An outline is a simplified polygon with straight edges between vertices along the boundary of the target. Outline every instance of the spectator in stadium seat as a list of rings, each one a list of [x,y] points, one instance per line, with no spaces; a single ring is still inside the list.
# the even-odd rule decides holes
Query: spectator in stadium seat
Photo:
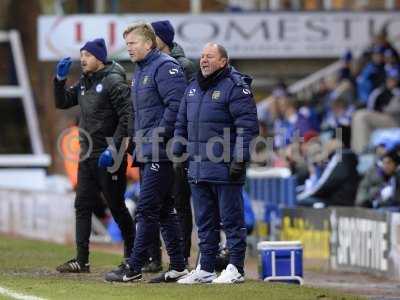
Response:
[[[272,91],[271,95],[264,99],[256,103],[257,110],[257,114],[260,127],[260,135],[264,137],[270,136],[273,131],[274,122],[278,116],[277,103],[279,97],[286,96],[288,94],[286,85],[283,81],[279,81]]]
[[[263,125],[266,129],[261,132],[260,131],[260,135],[266,137],[271,133],[273,127],[273,123],[276,118],[277,114],[276,102],[277,100],[275,96],[271,95],[265,99],[260,101],[256,104],[259,123],[263,124]]]
[[[57,75],[54,81],[55,106],[60,109],[67,109],[74,106],[79,105],[81,110],[81,115],[79,127],[84,130],[79,131],[80,160],[78,168],[77,187],[75,203],[76,221],[76,239],[77,257],[57,267],[58,272],[85,273],[90,272],[89,261],[89,243],[92,216],[100,191],[104,196],[113,216],[121,229],[125,244],[124,251],[124,258],[129,257],[132,250],[134,235],[133,221],[124,203],[124,194],[126,186],[126,155],[123,155],[121,163],[116,171],[110,172],[106,169],[117,163],[115,152],[124,146],[123,138],[128,136],[128,126],[133,113],[129,99],[130,90],[126,80],[125,70],[117,63],[107,61],[107,51],[104,39],[100,38],[86,43],[80,50],[80,59],[82,70],[82,75],[79,80],[69,88],[65,88],[66,80],[72,62],[70,58],[64,58],[57,65]],[[109,145],[106,137],[111,137],[115,145]],[[126,153],[123,148],[122,153]],[[85,133],[89,134],[89,138]]]
[[[388,37],[388,32],[387,27],[384,27],[376,36],[375,34],[374,41],[375,45],[380,45],[384,47],[386,49],[390,49],[397,60],[399,60],[400,58],[399,54],[395,47],[393,45],[389,40]]]
[[[393,211],[398,211],[400,207],[400,172],[399,168],[400,162],[400,158],[399,149],[395,148],[384,155],[382,159],[382,168],[385,180],[378,194],[372,203],[372,207],[375,208]]]
[[[313,159],[309,159],[310,165],[314,170],[310,170],[310,183],[305,190],[297,195],[297,201],[298,205],[309,206],[327,206],[336,205],[349,206],[354,205],[354,200],[356,195],[358,182],[358,174],[356,169],[357,163],[357,156],[351,150],[342,148],[342,143],[338,140],[334,139],[324,146],[324,153],[321,155],[312,154]]]
[[[352,132],[358,133],[352,135],[351,147],[356,153],[360,153],[366,150],[371,133],[376,129],[381,128],[396,127],[400,126],[400,90],[399,86],[400,78],[400,72],[396,69],[389,69],[387,72],[387,78],[385,84],[372,92],[368,102],[368,108],[356,111],[353,116],[352,125]]]
[[[176,125],[175,136],[187,138],[189,142],[186,146],[189,156],[189,167],[188,176],[191,183],[192,198],[199,239],[200,257],[200,265],[191,273],[177,282],[181,284],[208,283],[238,283],[244,281],[244,260],[246,248],[246,232],[243,208],[242,190],[245,177],[246,165],[250,158],[249,147],[250,142],[258,133],[257,114],[256,107],[250,87],[251,79],[239,72],[229,65],[226,49],[220,45],[213,43],[208,43],[203,50],[200,62],[200,71],[197,75],[196,80],[190,82],[181,103]],[[227,267],[217,279],[215,271],[215,262],[218,251],[220,221],[226,234],[230,260]],[[212,143],[209,139],[223,136],[228,129],[227,149],[219,143]],[[174,143],[174,154],[180,156],[186,151],[182,143]]]
[[[287,147],[286,152],[286,159],[288,163],[288,167],[289,167],[293,175],[295,175],[299,186],[304,185],[305,182],[310,175],[310,171],[307,164],[306,155],[308,151],[308,147],[313,143],[318,142],[319,144],[319,133],[313,130],[310,130],[305,133],[298,143],[297,142],[293,143]]]
[[[399,163],[398,159],[399,157],[397,152],[400,141],[396,143],[391,142],[389,143],[383,143],[376,147],[376,153],[377,159],[375,163],[366,173],[362,179],[358,188],[355,205],[370,208],[376,208],[384,206],[394,206],[389,196],[395,196],[390,193],[387,193],[387,186],[390,186],[394,183],[392,178],[394,175],[398,177],[399,173],[398,167]],[[397,198],[397,206],[399,205],[400,198]],[[381,193],[381,191],[386,188],[385,192]]]
[[[349,50],[348,50],[342,55],[341,60],[342,65],[341,67],[338,74],[338,80],[339,82],[343,80],[348,80],[355,84],[355,79],[352,72],[352,64],[353,56],[351,51]]]
[[[278,149],[284,148],[290,144],[293,143],[296,138],[304,136],[304,133],[310,130],[319,130],[314,128],[311,120],[311,113],[309,109],[303,106],[300,110],[297,109],[293,99],[290,99],[288,95],[284,95],[278,98],[277,103],[279,117],[275,120],[274,125],[274,146]]]
[[[400,71],[396,68],[391,68],[386,71],[386,80],[384,84],[374,90],[371,94],[368,100],[367,107],[370,111],[375,111],[382,112],[386,106],[390,103],[394,96],[395,97],[400,96],[400,88],[399,84],[400,80]]]
[[[396,69],[400,71],[400,63],[398,59],[395,55],[394,50],[390,49],[386,49],[384,53],[384,57],[385,69],[386,72],[390,70],[391,69]]]
[[[313,94],[311,101],[311,105],[315,107],[321,106],[321,111],[325,110],[323,106],[325,103],[329,98],[332,91],[332,87],[328,80],[324,79],[319,80],[319,84],[317,92]]]
[[[358,98],[360,105],[365,107],[368,100],[369,95],[373,90],[384,82],[385,78],[385,74],[383,56],[385,49],[383,46],[375,46],[372,51],[372,58],[370,62],[363,68],[360,74],[357,78],[357,86]]]
[[[322,132],[328,132],[331,137],[335,136],[339,129],[342,137],[341,139],[343,143],[345,148],[350,148],[351,136],[351,124],[352,116],[354,112],[354,106],[350,105],[348,101],[341,97],[339,97],[330,101],[329,109],[327,110],[327,114],[322,122],[321,129]]]
[[[378,34],[374,35],[373,39],[369,47],[366,48],[363,52],[360,58],[357,63],[358,70],[362,69],[371,61],[371,57],[373,52],[373,49],[377,46],[381,46],[384,50],[390,49],[394,55],[397,61],[398,59],[399,61],[399,55],[397,51],[392,44],[388,39],[387,29],[383,28]]]

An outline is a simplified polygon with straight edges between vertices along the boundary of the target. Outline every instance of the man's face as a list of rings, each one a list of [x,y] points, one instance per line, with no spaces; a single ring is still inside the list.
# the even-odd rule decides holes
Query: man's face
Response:
[[[206,77],[210,75],[216,71],[224,67],[227,63],[227,59],[222,57],[221,56],[218,50],[218,49],[217,45],[213,44],[207,44],[203,50],[200,60],[200,68],[203,76]]]
[[[346,110],[346,106],[342,103],[337,101],[332,104],[332,111],[336,117],[340,117]]]
[[[281,97],[277,97],[277,106],[279,115],[284,116],[286,112],[290,106],[290,99],[285,96]]]
[[[392,176],[395,172],[397,168],[396,164],[392,159],[388,157],[384,157],[382,161],[382,166],[384,173],[388,176]]]
[[[372,55],[372,59],[375,64],[382,64],[383,62],[383,55],[379,53],[373,53]]]
[[[138,62],[144,59],[149,52],[150,52],[152,48],[152,44],[151,41],[147,40],[142,36],[138,34],[134,31],[132,31],[125,36],[125,40],[130,58],[133,63]]]
[[[84,74],[93,73],[97,71],[102,63],[101,61],[100,61],[93,55],[89,52],[85,50],[82,50],[80,53],[80,60],[82,71]]]
[[[391,90],[392,89],[396,88],[398,85],[398,80],[395,78],[388,77],[386,80],[386,87]]]

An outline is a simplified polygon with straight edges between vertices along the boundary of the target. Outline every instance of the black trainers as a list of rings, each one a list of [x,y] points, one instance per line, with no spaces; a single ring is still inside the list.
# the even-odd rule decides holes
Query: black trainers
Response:
[[[112,271],[108,272],[105,276],[105,280],[109,282],[132,282],[139,281],[142,279],[142,275],[140,272],[136,272],[130,269],[129,265],[122,263],[118,268]]]
[[[155,261],[148,261],[142,268],[142,272],[145,273],[157,273],[161,271],[162,271],[162,266],[161,262]]]
[[[77,262],[79,261],[75,258],[74,258],[57,267],[56,270],[61,273],[90,273],[90,267],[89,263],[84,264]]]
[[[115,272],[122,271],[126,269],[129,269],[129,265],[125,262],[123,262],[125,261],[121,262],[119,266],[115,269],[110,272]]]
[[[150,283],[162,283],[175,282],[177,281],[184,276],[185,276],[190,273],[189,272],[187,269],[182,270],[184,271],[180,271],[172,270],[171,269],[168,271],[163,273],[156,277],[152,278],[149,282]]]

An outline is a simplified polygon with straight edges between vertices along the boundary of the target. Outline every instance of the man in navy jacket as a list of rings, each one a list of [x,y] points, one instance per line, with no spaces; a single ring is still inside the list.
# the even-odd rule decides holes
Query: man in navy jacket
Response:
[[[135,120],[134,125],[134,139],[135,145],[134,160],[140,167],[141,186],[139,199],[136,211],[137,231],[132,254],[125,268],[121,268],[106,274],[106,281],[113,281],[128,282],[142,280],[141,270],[146,259],[148,250],[157,234],[159,224],[161,227],[161,231],[170,260],[170,270],[150,282],[164,282],[175,281],[189,272],[185,268],[182,240],[177,217],[173,204],[172,190],[173,184],[173,170],[172,163],[167,156],[166,144],[173,136],[176,118],[180,102],[187,84],[182,69],[175,59],[159,51],[156,47],[156,36],[150,24],[137,24],[128,26],[123,35],[132,61],[137,64],[134,74],[131,93]]]
[[[200,71],[197,75],[197,79],[190,82],[182,99],[176,125],[175,136],[187,138],[186,150],[189,156],[189,167],[188,176],[191,186],[195,220],[198,228],[200,255],[200,263],[195,270],[177,282],[182,284],[205,283],[235,283],[244,281],[244,262],[246,246],[246,232],[243,207],[242,190],[245,177],[246,162],[250,160],[250,141],[258,135],[258,128],[256,107],[250,88],[251,79],[241,74],[228,64],[228,56],[226,50],[221,46],[210,42],[204,48],[200,62]],[[221,222],[227,238],[227,244],[230,255],[229,265],[218,278],[214,270],[220,236],[220,226]],[[185,152],[185,144],[175,141],[173,150],[175,155],[180,156]]]
[[[183,237],[183,245],[185,261],[187,265],[189,260],[191,247],[193,220],[192,211],[190,200],[191,197],[190,188],[187,178],[185,165],[180,164],[175,165],[174,187],[173,192],[175,207],[180,224]],[[186,57],[184,52],[180,45],[174,42],[175,31],[171,23],[167,20],[163,20],[150,23],[156,34],[157,47],[160,51],[174,58],[180,65],[184,73],[187,80],[191,80],[196,73],[196,67],[194,63]],[[149,258],[142,270],[144,272],[159,272],[162,268],[162,261],[161,240],[159,237],[154,239],[154,244],[150,247]]]

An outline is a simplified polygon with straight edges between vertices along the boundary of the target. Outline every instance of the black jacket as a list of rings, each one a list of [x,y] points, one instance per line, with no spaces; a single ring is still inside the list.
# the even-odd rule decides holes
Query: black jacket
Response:
[[[81,115],[79,126],[81,130],[79,139],[80,141],[81,155],[89,155],[93,158],[97,158],[108,146],[106,137],[111,137],[119,150],[123,138],[129,136],[132,129],[132,108],[130,100],[130,88],[126,81],[125,69],[116,62],[109,62],[102,70],[90,75],[82,75],[77,83],[67,89],[65,86],[66,80],[60,80],[54,79],[54,94],[56,107],[60,109],[67,109],[76,105],[80,105]],[[84,129],[90,136],[92,142],[92,146],[83,131]]]
[[[184,51],[180,45],[174,42],[173,45],[170,56],[177,60],[184,72],[186,80],[189,81],[195,77],[197,70],[194,63],[186,57]]]
[[[298,200],[301,204],[301,201],[309,197],[316,197],[322,199],[327,206],[337,205],[342,206],[350,206],[354,205],[359,179],[358,174],[356,169],[358,161],[357,156],[351,151],[347,149],[342,149],[342,151],[337,152],[332,156],[330,158],[329,162],[315,185],[311,190],[302,193],[298,195]]]

